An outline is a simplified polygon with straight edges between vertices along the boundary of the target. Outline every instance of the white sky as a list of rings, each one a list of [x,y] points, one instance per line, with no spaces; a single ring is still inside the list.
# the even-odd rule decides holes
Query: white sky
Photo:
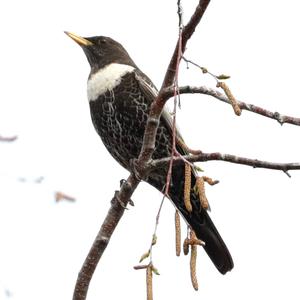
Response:
[[[62,33],[65,29],[84,36],[95,35],[111,36],[123,44],[140,67],[159,87],[177,37],[176,1],[41,1],[29,0],[25,1],[1,1],[0,6],[0,37],[1,41],[0,70],[0,135],[19,135],[19,140],[12,144],[0,143],[0,239],[0,300],[6,299],[5,288],[12,293],[10,300],[58,300],[71,299],[77,274],[109,207],[109,202],[121,179],[127,177],[127,172],[117,165],[106,151],[91,124],[86,96],[86,83],[89,67],[81,49]],[[231,251],[235,264],[233,271],[225,276],[219,274],[201,249],[199,253],[198,268],[199,292],[194,292],[190,283],[188,257],[175,257],[173,221],[174,210],[169,203],[165,203],[158,232],[158,242],[154,250],[154,263],[162,275],[154,278],[154,299],[264,299],[299,299],[299,272],[300,264],[299,219],[300,203],[299,194],[300,172],[292,171],[290,180],[283,172],[263,170],[217,162],[201,163],[206,175],[220,180],[220,184],[207,190],[212,209],[211,215]],[[299,1],[242,1],[212,1],[199,28],[189,44],[186,56],[215,73],[224,73],[233,76],[228,83],[238,99],[289,115],[300,116],[298,85],[300,65],[299,58]],[[182,108],[178,116],[181,130],[190,147],[222,152],[281,162],[300,161],[299,127],[288,125],[281,126],[274,121],[244,111],[239,119],[229,106],[205,96],[194,95],[182,97]],[[134,195],[135,207],[125,213],[97,270],[90,287],[88,299],[145,299],[145,273],[131,269],[148,247],[161,197],[158,192],[142,183]],[[183,65],[180,82],[214,87],[215,82],[192,67],[187,71]],[[53,194],[57,189],[76,197],[76,203],[55,204]],[[183,1],[186,22],[198,1]],[[38,176],[46,177],[40,185],[33,182]],[[20,182],[19,177],[24,177],[26,182]]]

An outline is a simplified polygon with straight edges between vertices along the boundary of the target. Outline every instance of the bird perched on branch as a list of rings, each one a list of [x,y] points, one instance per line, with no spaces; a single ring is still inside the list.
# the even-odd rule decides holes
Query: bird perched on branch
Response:
[[[102,36],[83,38],[72,33],[66,32],[67,35],[80,45],[84,52],[90,65],[91,69],[87,85],[87,91],[92,121],[96,130],[110,154],[127,170],[131,171],[131,161],[138,157],[142,146],[144,132],[151,103],[155,100],[158,92],[151,80],[139,69],[121,44],[108,37]],[[233,261],[227,248],[205,209],[201,208],[197,195],[191,190],[191,197],[192,211],[188,212],[184,204],[184,166],[173,166],[169,195],[170,199],[178,209],[185,220],[195,232],[198,238],[205,242],[204,248],[217,269],[223,274],[233,269]],[[172,149],[172,134],[171,117],[165,109],[161,116],[156,138],[155,150],[153,154],[154,159],[170,157]],[[167,169],[163,168],[149,174],[147,182],[160,191],[165,188]],[[175,146],[178,152],[184,154],[184,150],[180,144]],[[192,176],[192,186],[195,186],[195,176]]]

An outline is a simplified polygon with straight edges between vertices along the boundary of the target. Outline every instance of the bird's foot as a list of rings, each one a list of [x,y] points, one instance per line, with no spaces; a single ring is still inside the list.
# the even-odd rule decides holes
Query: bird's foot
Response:
[[[121,179],[120,182],[120,189],[124,183],[125,185],[127,181],[125,179]],[[135,206],[133,200],[131,199],[129,199],[128,202],[129,205],[134,206]],[[115,197],[117,192],[118,194],[118,191],[115,191]],[[124,209],[124,205],[122,202],[122,206]],[[121,202],[119,198],[119,202],[121,205]],[[126,209],[128,209],[127,207]]]
[[[135,159],[130,159],[130,169],[132,173],[133,173],[137,180],[141,181],[144,180],[145,180],[146,182],[147,178],[141,174],[137,167],[137,159],[133,158]]]
[[[114,196],[111,201],[112,204],[115,204],[117,202],[125,211],[125,209],[128,210],[128,209],[124,203],[123,203],[119,197],[119,191],[116,190]]]
[[[135,205],[132,199],[129,199],[128,203],[130,204],[128,205],[134,206],[135,206]]]
[[[126,181],[125,179],[121,179],[120,182],[120,189],[122,187],[123,183],[127,182]]]

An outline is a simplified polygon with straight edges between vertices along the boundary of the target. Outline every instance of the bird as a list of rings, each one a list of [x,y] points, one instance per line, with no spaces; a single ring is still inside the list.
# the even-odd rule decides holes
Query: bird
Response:
[[[90,66],[90,72],[87,83],[87,92],[92,122],[96,131],[109,152],[118,163],[129,171],[132,171],[132,161],[138,157],[142,146],[144,132],[151,104],[158,94],[158,90],[146,74],[141,71],[120,43],[109,37],[104,36],[82,37],[73,33],[65,31],[66,34],[82,48]],[[184,166],[173,166],[168,196],[188,224],[195,233],[197,237],[205,242],[204,249],[219,272],[224,274],[231,270],[234,266],[231,254],[211,219],[207,210],[202,208],[195,191],[191,190],[191,196],[192,212],[187,211],[184,202]],[[154,152],[152,158],[156,159],[170,157],[172,149],[172,118],[168,110],[164,109],[161,115],[157,132]],[[158,190],[163,192],[166,182],[167,167],[164,167],[149,173],[151,174],[144,180]],[[186,154],[181,144],[177,143],[176,148],[179,153]],[[195,176],[193,173],[190,186],[195,186]],[[178,129],[176,129],[177,135],[182,139]]]

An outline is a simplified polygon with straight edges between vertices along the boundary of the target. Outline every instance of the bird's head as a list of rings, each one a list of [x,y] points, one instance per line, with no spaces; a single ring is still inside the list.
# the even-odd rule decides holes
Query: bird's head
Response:
[[[127,52],[121,44],[114,40],[109,37],[102,36],[88,37],[81,37],[69,32],[65,32],[68,36],[74,40],[78,45],[80,45],[84,52],[91,67],[91,72],[93,73],[106,66],[112,63],[124,64],[129,65],[135,67],[136,65],[132,60]]]

